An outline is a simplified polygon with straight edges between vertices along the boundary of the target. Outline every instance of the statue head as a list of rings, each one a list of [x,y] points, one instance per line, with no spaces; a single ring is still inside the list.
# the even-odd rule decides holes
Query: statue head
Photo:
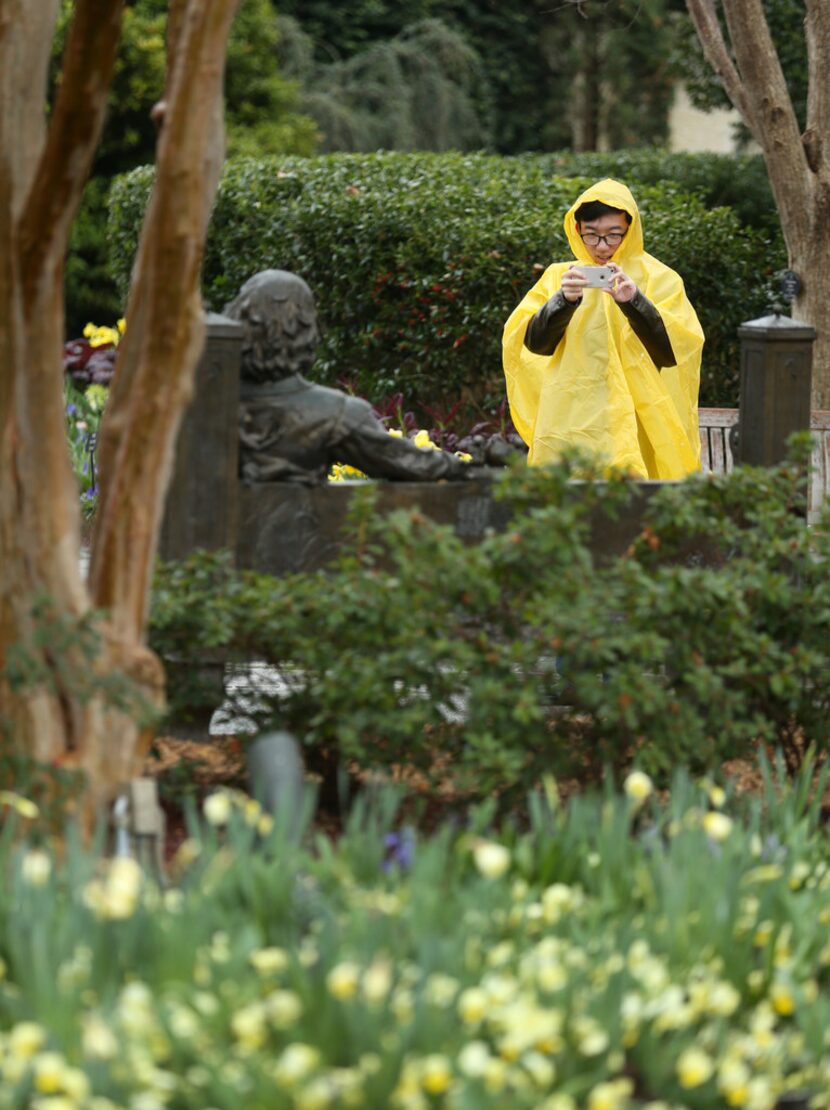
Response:
[[[241,358],[241,376],[243,381],[260,384],[274,381],[308,370],[313,364],[319,335],[314,297],[307,283],[296,274],[281,270],[265,270],[253,276],[241,288],[236,298],[223,308],[224,315],[240,322],[244,329]]]

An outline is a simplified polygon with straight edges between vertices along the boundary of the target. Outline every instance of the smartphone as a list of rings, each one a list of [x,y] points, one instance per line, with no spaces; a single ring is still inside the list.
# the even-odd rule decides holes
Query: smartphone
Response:
[[[587,276],[587,288],[609,288],[613,277],[613,272],[610,267],[599,265],[580,265],[572,267]]]

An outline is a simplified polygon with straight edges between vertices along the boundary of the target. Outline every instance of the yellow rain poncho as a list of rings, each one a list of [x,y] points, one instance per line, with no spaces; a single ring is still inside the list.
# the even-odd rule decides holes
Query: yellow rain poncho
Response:
[[[567,446],[577,447],[642,478],[678,480],[701,467],[697,409],[703,332],[678,274],[644,251],[642,223],[631,191],[621,183],[606,178],[585,191],[568,211],[563,225],[577,262],[592,264],[592,257],[580,238],[574,213],[584,203],[598,200],[631,216],[631,224],[613,259],[660,312],[677,364],[658,370],[610,293],[588,288],[552,356],[536,355],[523,345],[530,318],[560,289],[562,276],[572,263],[551,264],[509,317],[503,333],[503,360],[508,398],[514,425],[529,447],[530,465],[555,461]]]

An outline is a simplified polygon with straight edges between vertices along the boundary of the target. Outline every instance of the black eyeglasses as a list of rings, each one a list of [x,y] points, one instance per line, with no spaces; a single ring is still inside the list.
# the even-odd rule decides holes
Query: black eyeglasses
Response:
[[[610,233],[603,235],[590,232],[586,233],[580,233],[580,237],[587,246],[595,247],[602,241],[610,248],[614,248],[618,246],[625,237],[626,232],[616,233]]]

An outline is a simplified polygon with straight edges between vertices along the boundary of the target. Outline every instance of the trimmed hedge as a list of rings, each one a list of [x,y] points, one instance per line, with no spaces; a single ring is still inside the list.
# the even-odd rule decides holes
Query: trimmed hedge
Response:
[[[670,152],[655,147],[604,152],[585,152],[561,151],[539,156],[539,160],[551,174],[590,176],[595,179],[610,176],[623,180],[636,190],[637,184],[657,184],[661,182],[673,182],[682,191],[699,195],[708,208],[730,206],[744,226],[764,229],[773,239],[781,239],[781,227],[762,155],[734,155],[711,153]]]
[[[328,384],[346,380],[376,401],[393,391],[403,391],[408,400],[433,402],[465,395],[484,406],[503,396],[500,343],[503,324],[513,307],[550,261],[570,256],[562,227],[563,212],[592,178],[553,176],[549,156],[500,157],[484,155],[384,153],[238,161],[227,165],[213,215],[204,268],[204,290],[209,307],[219,311],[251,274],[270,266],[296,271],[307,280],[317,296],[324,334],[315,376]],[[645,225],[647,249],[682,273],[707,335],[701,396],[701,404],[736,404],[738,388],[738,324],[765,313],[771,297],[769,280],[783,262],[770,234],[743,225],[728,208],[707,209],[700,197],[680,192],[670,181],[635,189]],[[110,245],[113,269],[122,290],[126,290],[141,217],[151,185],[152,170],[144,167],[116,181],[110,198]]]

